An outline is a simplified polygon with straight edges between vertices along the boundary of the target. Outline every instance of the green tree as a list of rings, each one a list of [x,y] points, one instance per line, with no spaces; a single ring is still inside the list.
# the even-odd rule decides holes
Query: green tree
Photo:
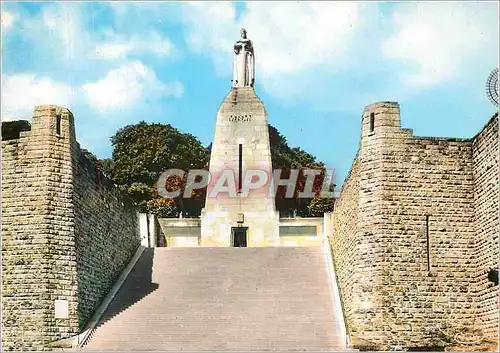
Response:
[[[323,198],[319,196],[315,196],[310,202],[308,206],[307,205],[309,215],[313,217],[322,217],[324,213],[331,212],[333,211],[334,207],[334,199],[332,198]]]
[[[108,158],[100,160],[102,170],[105,175],[110,177],[112,172],[113,162],[114,161],[110,158]]]
[[[141,212],[146,212],[146,205],[148,201],[152,199],[153,195],[153,188],[147,184],[138,182],[135,182],[128,186],[126,190],[128,194],[132,197],[138,205]]]
[[[180,169],[187,172],[191,169],[203,169],[208,166],[209,156],[206,149],[196,137],[188,133],[183,133],[168,124],[148,123],[142,121],[137,124],[126,126],[118,130],[111,140],[113,147],[112,159],[107,161],[104,166],[105,172],[133,198],[140,206],[142,210],[147,209],[148,200],[157,199],[156,184],[161,173],[168,169]],[[193,214],[199,213],[204,204],[204,197],[195,198],[192,202],[187,202],[190,210],[184,210],[184,203],[181,196],[173,201],[179,210]],[[175,185],[169,179],[170,186]]]
[[[146,202],[146,211],[155,215],[160,218],[173,217],[177,216],[178,212],[175,201],[171,199],[166,199],[161,197],[159,198],[154,198]]]
[[[303,171],[306,169],[318,169],[322,173],[316,177],[313,186],[313,191],[316,195],[320,192],[323,182],[325,174],[325,169],[324,164],[316,159],[316,157],[298,147],[290,147],[284,136],[273,126],[269,124],[270,147],[273,170],[277,169],[281,169],[281,178],[289,178],[291,169],[298,169],[299,173],[293,198],[286,198],[286,189],[283,185],[278,188],[276,198],[276,209],[282,213],[290,213],[294,211],[300,216],[312,216],[309,206],[313,198],[298,198],[299,192],[303,191],[306,181],[306,177]]]
[[[204,206],[206,194],[206,188],[202,190],[195,190],[191,198],[186,199],[182,197],[186,181],[187,174],[182,178],[168,178],[165,187],[170,191],[181,189],[181,195],[174,200],[159,201],[160,197],[157,191],[157,181],[162,172],[168,169],[180,169],[187,172],[191,169],[208,169],[212,144],[204,147],[196,137],[190,134],[181,132],[168,124],[148,123],[142,121],[137,124],[126,126],[118,130],[116,134],[111,138],[114,150],[111,159],[101,160],[100,166],[105,174],[109,177],[132,197],[140,207],[142,211],[148,211],[153,213],[174,215],[182,212],[187,215],[198,216]],[[301,169],[293,198],[285,198],[285,187],[279,187],[276,197],[276,206],[278,211],[283,212],[296,211],[299,216],[308,216],[320,213],[318,201],[311,205],[313,198],[306,199],[297,197],[299,192],[303,191],[306,179],[303,173],[303,169],[319,169],[322,174],[315,179],[313,190],[316,194],[321,190],[325,168],[323,162],[317,161],[316,157],[298,147],[290,147],[285,137],[274,127],[269,125],[270,146],[273,169],[282,169],[281,178],[288,178],[291,169]]]
[[[124,126],[110,139],[114,148],[113,155],[112,177],[119,184],[131,185],[134,181],[152,185],[164,170],[173,168],[185,170],[197,168],[205,168],[208,163],[205,149],[197,138],[190,134],[179,131],[168,124],[147,123],[142,120],[139,124]]]

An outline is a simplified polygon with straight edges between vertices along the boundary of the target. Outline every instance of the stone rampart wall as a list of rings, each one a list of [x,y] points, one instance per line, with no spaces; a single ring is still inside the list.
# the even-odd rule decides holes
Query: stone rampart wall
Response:
[[[494,234],[498,234],[498,184],[492,187],[498,180],[498,132],[491,123],[475,139],[459,139],[414,137],[411,130],[401,128],[398,103],[382,102],[367,107],[363,115],[360,150],[335,206],[331,242],[345,310],[347,325],[354,342],[360,347],[373,346],[377,348],[446,346],[470,344],[479,336],[498,327],[498,307],[490,284],[486,283],[485,267],[494,265],[493,259],[498,257],[498,240]]]
[[[474,291],[477,303],[477,311],[478,319],[481,324],[488,339],[494,341],[498,340],[499,318],[499,296],[498,287],[488,280],[487,273],[490,268],[499,268],[499,241],[498,236],[500,232],[499,225],[499,173],[500,169],[499,156],[499,125],[498,114],[496,114],[473,140],[473,164],[475,215],[475,247],[476,269],[473,275],[473,281],[476,285]]]
[[[74,138],[73,118],[70,112],[53,106],[37,108],[29,131],[21,131],[17,139],[2,140],[2,326],[2,342],[4,350],[29,350],[42,349],[52,341],[78,332],[78,323],[76,318],[77,304],[73,299],[77,292],[76,273],[76,254],[74,246],[72,196],[72,145],[68,142]],[[55,318],[55,300],[68,300],[69,318]],[[59,133],[56,133],[56,116],[60,117]]]
[[[137,226],[137,218],[131,204],[126,205],[123,199],[111,184],[104,182],[106,188],[98,190],[100,183],[91,177],[92,173],[89,163],[82,155],[75,137],[73,116],[69,110],[54,106],[40,106],[35,109],[35,115],[28,130],[25,123],[22,131],[11,131],[2,142],[2,344],[3,350],[39,350],[48,348],[51,343],[60,339],[77,334],[114,279],[140,242]],[[56,319],[56,300],[63,310]],[[9,123],[3,123],[2,131],[7,130]]]
[[[342,305],[347,326],[348,331],[356,331],[356,327],[358,322],[355,312],[359,309],[357,304],[362,300],[362,287],[357,285],[362,275],[361,268],[362,259],[360,257],[360,237],[357,224],[358,220],[359,182],[359,163],[356,157],[349,174],[336,201],[332,219],[332,228],[333,236],[329,237],[337,280],[340,288]]]
[[[391,332],[384,332],[387,336],[384,343],[393,346],[422,347],[440,345],[440,335],[452,337],[458,332],[474,327],[474,299],[472,287],[474,228],[474,187],[472,175],[472,145],[470,141],[411,138],[397,140],[389,147],[382,162],[384,174],[383,191],[377,201],[380,222],[374,235],[385,251],[380,258],[382,273],[376,292],[384,299],[377,304],[382,314],[384,324],[391,328]]]
[[[80,324],[88,320],[96,307],[107,293],[140,244],[138,217],[136,208],[132,200],[118,190],[110,180],[105,177],[100,169],[82,153],[79,153],[78,163],[75,171],[73,200],[74,204],[74,228],[76,243],[77,276],[78,288],[78,312]]]

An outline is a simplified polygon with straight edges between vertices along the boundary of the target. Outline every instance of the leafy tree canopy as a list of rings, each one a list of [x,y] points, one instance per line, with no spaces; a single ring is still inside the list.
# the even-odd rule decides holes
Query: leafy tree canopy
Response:
[[[299,198],[298,194],[303,191],[306,183],[306,177],[303,172],[306,169],[318,169],[322,173],[316,177],[313,186],[313,192],[316,194],[320,192],[324,177],[325,170],[324,164],[316,159],[316,157],[298,147],[290,147],[285,137],[273,126],[269,125],[270,146],[273,169],[281,169],[281,178],[289,178],[291,169],[296,169],[300,170],[293,198],[286,198],[286,187],[279,186],[276,197],[276,208],[283,214],[288,214],[295,213],[300,216],[311,216],[311,210],[308,206],[312,202],[312,198]]]
[[[113,163],[111,170],[112,178],[119,184],[131,185],[134,181],[150,185],[156,182],[161,173],[167,169],[175,168],[184,170],[205,168],[209,163],[205,149],[196,137],[188,133],[183,133],[168,124],[147,123],[142,120],[139,124],[124,126],[110,139],[114,148],[112,157]]]
[[[269,124],[268,126],[269,130],[270,146],[272,159],[273,169],[309,168],[320,168],[324,166],[323,162],[318,162],[314,156],[298,147],[290,147],[287,142],[285,137],[279,133],[279,131],[273,126]]]
[[[309,215],[313,217],[322,217],[324,213],[331,212],[333,211],[334,207],[334,200],[330,198],[322,198],[318,196],[315,196],[311,201],[307,207]]]
[[[183,133],[168,124],[148,123],[142,121],[137,124],[126,126],[118,130],[111,140],[113,148],[112,160],[106,160],[102,163],[104,171],[132,197],[139,205],[143,211],[148,210],[148,201],[158,197],[154,186],[162,172],[168,169],[180,169],[186,171],[190,169],[202,169],[208,166],[209,156],[206,149],[196,137],[188,133]],[[163,213],[159,209],[163,204],[159,202],[150,202],[149,205],[154,208],[155,213]],[[169,203],[165,203],[168,207],[167,213],[172,214],[174,207]],[[194,205],[194,209],[200,208],[204,205]]]
[[[196,217],[204,206],[205,198],[205,190],[196,191],[193,198],[183,200],[182,195],[175,200],[160,201],[156,188],[156,183],[162,172],[168,169],[180,169],[186,171],[193,169],[208,169],[212,144],[204,147],[196,137],[188,133],[181,132],[169,124],[149,123],[142,121],[137,124],[125,126],[117,131],[111,138],[113,149],[112,159],[102,160],[100,164],[105,174],[112,179],[137,202],[142,210],[165,215],[174,215],[180,211]],[[285,137],[273,126],[269,125],[270,146],[273,169],[282,169],[281,178],[288,178],[291,169],[319,169],[324,175],[324,164],[316,159],[316,157],[298,147],[290,147]],[[277,211],[290,212],[294,210],[298,215],[305,216],[321,213],[322,209],[329,210],[330,201],[324,200],[318,200],[297,198],[298,193],[304,189],[305,176],[300,172],[295,193],[293,198],[285,198],[285,188],[280,186],[276,200]],[[183,181],[168,178],[166,188],[184,188],[186,177]],[[316,178],[313,189],[314,192],[319,192],[323,180],[321,176]]]

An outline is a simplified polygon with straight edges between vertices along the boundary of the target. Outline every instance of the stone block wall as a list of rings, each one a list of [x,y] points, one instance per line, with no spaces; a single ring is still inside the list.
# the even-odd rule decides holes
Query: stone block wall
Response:
[[[74,231],[75,237],[78,292],[78,311],[80,326],[91,316],[96,307],[107,293],[140,244],[140,240],[138,228],[138,214],[133,201],[115,187],[113,183],[102,174],[101,170],[82,153],[80,153],[75,172],[74,186]]]
[[[3,350],[38,350],[47,349],[51,342],[77,334],[95,306],[105,293],[111,282],[139,244],[136,216],[132,205],[124,206],[123,197],[109,184],[105,190],[97,191],[96,181],[86,175],[85,170],[89,170],[87,161],[83,157],[75,137],[73,116],[69,110],[54,106],[40,106],[35,109],[35,115],[30,125],[23,123],[21,131],[10,133],[2,141],[2,346]],[[55,300],[60,300],[67,304],[68,315],[60,318],[55,317]],[[8,125],[14,123],[2,123],[2,131],[7,130]],[[103,205],[107,199],[107,210]]]
[[[334,236],[329,235],[329,240],[332,251],[332,257],[339,287],[342,294],[341,299],[344,315],[347,325],[347,330],[357,332],[362,323],[355,314],[360,310],[359,304],[365,300],[362,293],[362,287],[357,285],[362,277],[362,263],[363,259],[360,255],[361,248],[360,246],[361,240],[358,228],[359,184],[359,162],[357,156],[356,157],[349,174],[336,201],[332,217],[332,224],[331,228]]]
[[[38,107],[36,111],[29,131],[20,131],[18,139],[2,140],[2,325],[2,345],[4,350],[28,350],[43,349],[49,342],[78,332],[78,323],[76,319],[76,302],[69,301],[69,319],[56,319],[54,313],[54,301],[58,299],[67,300],[76,295],[77,288],[76,277],[76,253],[74,248],[73,221],[71,205],[72,201],[72,155],[74,146],[67,142],[74,138],[73,118],[69,112],[55,107]],[[60,132],[56,133],[56,116],[60,116]]]
[[[486,273],[491,268],[499,268],[499,240],[498,236],[500,232],[499,225],[499,181],[500,173],[499,150],[499,126],[498,113],[491,118],[482,131],[473,138],[473,173],[475,190],[474,194],[475,210],[474,216],[475,224],[475,251],[474,255],[477,262],[477,266],[473,274],[473,281],[476,285],[474,289],[478,319],[482,324],[486,337],[493,341],[498,338],[499,312],[499,291],[498,286],[494,286],[492,282],[488,281]]]
[[[352,170],[335,206],[331,243],[351,338],[361,347],[371,345],[380,349],[395,347],[422,347],[465,344],[470,344],[487,331],[476,307],[480,301],[477,292],[478,262],[495,255],[494,238],[491,227],[483,235],[489,242],[489,254],[477,248],[476,235],[479,229],[476,222],[485,214],[477,209],[478,199],[475,181],[482,177],[476,172],[480,157],[475,148],[474,139],[457,139],[414,137],[411,130],[401,128],[398,103],[382,102],[367,107],[363,113],[360,149]],[[495,311],[492,302],[492,290],[487,288],[484,315],[492,319]],[[488,152],[481,152],[494,165],[492,140],[498,141],[498,133],[487,134]],[[498,198],[484,193],[485,206],[491,213],[498,209]],[[498,219],[486,216],[487,220],[498,227]]]

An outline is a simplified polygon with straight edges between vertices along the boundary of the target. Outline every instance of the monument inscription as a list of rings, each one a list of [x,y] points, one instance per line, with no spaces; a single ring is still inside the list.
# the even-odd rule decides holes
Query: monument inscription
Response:
[[[247,114],[243,115],[244,114],[240,115],[230,115],[229,120],[231,122],[249,122],[253,119],[251,119],[251,114]]]

